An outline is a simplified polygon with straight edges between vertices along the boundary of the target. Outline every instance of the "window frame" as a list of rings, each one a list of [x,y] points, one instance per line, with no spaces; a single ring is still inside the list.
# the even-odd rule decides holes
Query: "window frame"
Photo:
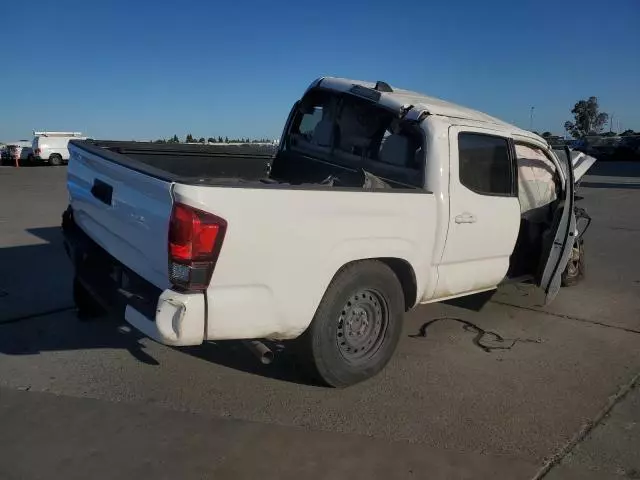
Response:
[[[416,123],[422,154],[419,168],[411,168],[393,165],[376,159],[362,157],[358,160],[349,159],[343,155],[337,155],[335,142],[328,153],[311,151],[307,152],[301,151],[291,144],[291,137],[297,129],[299,134],[299,129],[303,116],[299,110],[299,106],[311,96],[317,94],[337,99],[337,107],[331,114],[332,122],[335,126],[345,100],[365,103],[390,114],[396,118],[401,119],[397,112],[369,99],[350,92],[341,92],[320,87],[316,87],[306,92],[302,98],[295,103],[283,133],[280,151],[293,151],[318,161],[324,162],[342,168],[357,170],[364,170],[390,183],[405,186],[412,189],[426,190],[426,169],[428,145],[426,136],[420,126],[419,122]]]
[[[513,140],[510,136],[502,135],[495,133],[488,133],[469,130],[459,130],[457,135],[458,175],[458,180],[460,184],[469,190],[479,195],[489,197],[518,198],[518,183],[517,160],[515,152],[515,146]],[[460,157],[461,150],[460,147],[460,139],[462,135],[470,135],[494,138],[506,141],[507,145],[507,154],[509,165],[509,181],[510,191],[506,193],[492,193],[481,191],[471,187],[464,182],[462,178],[462,171]]]
[[[311,135],[312,134],[316,126],[322,121],[324,113],[324,107],[320,106],[312,106],[315,110],[313,114],[308,114],[304,113],[300,116],[299,121],[297,126],[298,128],[299,134],[303,135],[307,133],[308,132],[304,132],[300,131],[300,127],[301,127],[305,119],[306,118],[304,117],[308,115],[312,117],[318,112],[319,109],[320,113],[320,117],[314,126],[314,128],[310,130]]]

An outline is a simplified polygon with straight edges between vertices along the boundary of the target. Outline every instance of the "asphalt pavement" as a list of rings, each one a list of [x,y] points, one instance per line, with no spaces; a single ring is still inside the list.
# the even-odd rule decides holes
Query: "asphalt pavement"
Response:
[[[640,460],[633,452],[640,451],[638,393],[634,381],[640,369],[640,217],[635,209],[640,203],[640,166],[609,166],[584,179],[580,200],[594,219],[586,238],[588,278],[580,285],[562,290],[550,307],[539,307],[540,297],[532,288],[503,287],[480,312],[444,304],[428,305],[409,313],[397,355],[380,376],[342,391],[307,385],[285,348],[277,353],[274,364],[264,367],[236,342],[219,342],[192,348],[168,348],[142,337],[115,318],[86,323],[76,321],[70,297],[71,269],[63,251],[58,225],[67,201],[64,168],[0,168],[0,320],[0,372],[0,478],[133,478],[148,474],[161,478],[301,478],[640,478]],[[464,328],[460,320],[473,323],[475,329]]]

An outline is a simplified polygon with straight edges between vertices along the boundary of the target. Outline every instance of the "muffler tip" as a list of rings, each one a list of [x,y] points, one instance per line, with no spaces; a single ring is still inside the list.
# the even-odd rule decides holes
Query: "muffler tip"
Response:
[[[242,342],[259,360],[262,364],[267,365],[272,363],[274,359],[274,353],[263,343],[257,340],[246,340]]]

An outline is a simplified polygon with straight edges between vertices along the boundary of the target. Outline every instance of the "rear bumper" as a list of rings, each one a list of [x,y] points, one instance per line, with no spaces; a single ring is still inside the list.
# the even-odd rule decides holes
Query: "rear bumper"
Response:
[[[124,317],[126,321],[147,336],[162,344],[181,346],[202,344],[204,338],[206,315],[206,306],[204,293],[181,293],[170,289],[162,290],[141,277],[121,263],[95,242],[75,224],[70,207],[63,215],[62,225],[65,248],[74,265],[76,277],[97,301],[106,309],[118,317]]]

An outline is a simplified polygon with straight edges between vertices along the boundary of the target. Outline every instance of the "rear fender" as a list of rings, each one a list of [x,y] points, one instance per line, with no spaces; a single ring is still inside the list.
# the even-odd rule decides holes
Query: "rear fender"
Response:
[[[421,261],[416,254],[419,250],[416,244],[408,240],[397,238],[364,238],[346,240],[335,247],[330,254],[330,261],[327,268],[322,276],[323,280],[318,290],[319,294],[313,299],[314,306],[314,314],[323,296],[331,282],[335,277],[345,266],[355,262],[376,259],[397,259],[407,263],[412,269],[416,284],[416,296],[412,300],[409,308],[415,305],[416,299],[421,297],[426,287],[426,277],[420,273],[428,270],[426,260]]]

